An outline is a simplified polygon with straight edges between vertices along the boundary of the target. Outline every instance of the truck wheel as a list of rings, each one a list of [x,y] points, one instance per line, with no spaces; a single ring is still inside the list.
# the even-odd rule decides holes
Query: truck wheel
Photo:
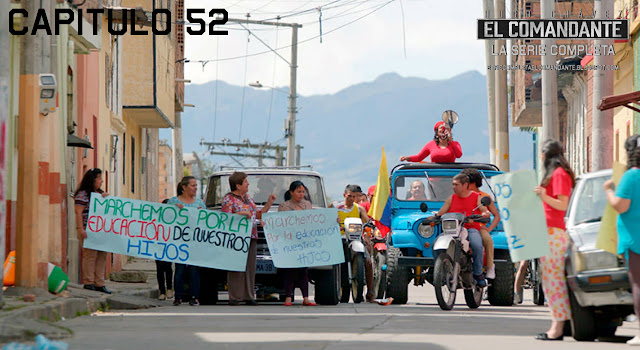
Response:
[[[495,259],[503,259],[507,261],[504,263],[496,263],[496,277],[488,288],[488,300],[491,305],[496,306],[510,306],[513,304],[514,294],[514,278],[513,264],[508,251],[502,250],[495,250]]]
[[[408,269],[398,265],[399,259],[402,255],[402,252],[397,248],[389,247],[387,251],[387,297],[393,297],[393,304],[406,304],[408,300],[408,285],[409,281],[408,276]]]
[[[592,341],[596,339],[597,333],[594,311],[590,308],[580,306],[572,292],[568,287],[568,292],[571,310],[571,328],[574,339],[578,341]]]
[[[340,301],[341,278],[340,265],[334,265],[331,270],[320,270],[314,271],[315,279],[315,302],[321,305],[337,305]]]
[[[373,264],[374,274],[373,291],[375,298],[379,299],[383,299],[384,297],[386,286],[386,262],[386,254],[382,252],[379,252],[374,254]]]
[[[354,303],[360,303],[364,300],[363,295],[365,280],[364,259],[364,255],[361,253],[354,255],[351,265],[351,274],[352,278],[351,283],[351,288],[352,298]]]

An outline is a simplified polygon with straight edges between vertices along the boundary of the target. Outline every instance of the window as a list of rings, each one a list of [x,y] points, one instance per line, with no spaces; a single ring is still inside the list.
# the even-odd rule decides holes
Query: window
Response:
[[[400,176],[396,178],[394,191],[396,199],[404,201],[444,201],[453,193],[452,184],[452,176],[432,176],[427,179],[426,176],[413,175],[411,176]]]
[[[123,181],[123,185],[126,185],[126,158],[127,160],[126,153],[126,133],[123,133],[123,146],[122,161],[123,159],[122,166],[123,171],[122,175]]]
[[[131,193],[135,193],[135,139],[132,135],[131,138]]]

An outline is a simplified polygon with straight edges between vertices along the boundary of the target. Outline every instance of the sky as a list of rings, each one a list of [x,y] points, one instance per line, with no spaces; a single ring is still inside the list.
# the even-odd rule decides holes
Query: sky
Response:
[[[299,95],[330,94],[354,84],[370,81],[387,72],[394,72],[406,77],[419,77],[429,79],[445,79],[473,69],[486,74],[484,42],[477,39],[476,20],[482,16],[482,0],[451,1],[429,0],[266,0],[186,0],[186,8],[225,8],[231,18],[245,19],[248,12],[251,20],[272,20],[280,14],[282,23],[300,23],[304,25],[299,30],[297,89]],[[290,75],[289,64],[291,57],[291,28],[251,24],[247,27],[255,36],[251,35],[239,25],[229,23],[216,30],[228,29],[227,36],[187,35],[185,47],[185,78],[196,84],[218,79],[240,86],[257,81],[267,87],[288,87]],[[282,58],[278,57],[270,48],[275,49]],[[245,55],[267,52],[245,58]]]

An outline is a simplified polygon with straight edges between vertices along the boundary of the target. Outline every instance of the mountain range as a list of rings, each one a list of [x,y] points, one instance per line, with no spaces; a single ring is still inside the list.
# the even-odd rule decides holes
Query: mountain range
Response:
[[[431,80],[414,77],[403,77],[394,73],[383,74],[373,81],[355,84],[333,94],[304,96],[299,95],[297,101],[296,143],[302,145],[301,163],[310,165],[324,176],[328,195],[333,199],[340,199],[345,184],[356,183],[365,189],[376,181],[383,145],[386,153],[389,170],[396,164],[400,156],[416,154],[433,136],[433,124],[440,120],[443,110],[452,109],[460,115],[460,122],[453,127],[453,138],[461,143],[463,150],[462,162],[489,162],[489,147],[487,113],[486,77],[476,71],[469,71],[445,80]],[[195,104],[196,108],[187,108],[182,116],[183,138],[183,149],[186,154],[195,151],[202,155],[208,155],[200,140],[219,142],[223,137],[237,143],[247,138],[254,144],[268,141],[272,144],[286,145],[283,128],[288,112],[288,88],[262,89],[230,85],[222,81],[214,81],[204,84],[187,84],[185,92],[185,102]],[[510,128],[511,171],[532,168],[532,147],[531,134]],[[219,165],[238,165],[227,156],[208,156],[210,161]],[[256,160],[245,159],[243,165],[256,166]],[[171,139],[169,130],[162,130],[161,138]],[[266,160],[265,164],[273,164],[273,160]]]

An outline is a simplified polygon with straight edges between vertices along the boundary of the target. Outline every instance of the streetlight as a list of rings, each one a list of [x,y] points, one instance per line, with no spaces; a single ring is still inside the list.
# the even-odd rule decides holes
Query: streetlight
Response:
[[[286,131],[287,143],[287,166],[295,166],[295,150],[296,146],[295,141],[295,125],[296,121],[295,117],[297,112],[296,102],[297,96],[295,91],[287,91],[273,87],[263,85],[258,80],[254,83],[249,83],[248,86],[256,88],[267,88],[281,92],[286,93],[289,97],[289,104],[288,119],[286,125],[287,133]],[[292,73],[292,82],[294,82],[291,87],[295,90],[295,73]],[[291,70],[294,72],[296,70]]]

